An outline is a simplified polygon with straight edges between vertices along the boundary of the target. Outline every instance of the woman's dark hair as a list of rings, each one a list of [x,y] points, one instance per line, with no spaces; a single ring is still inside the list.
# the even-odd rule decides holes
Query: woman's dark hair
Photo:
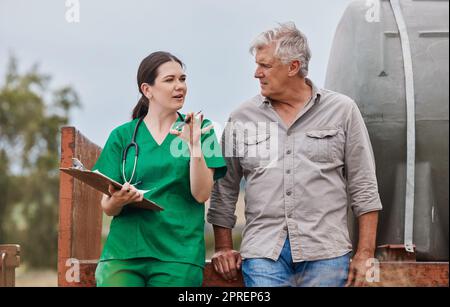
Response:
[[[137,104],[134,108],[132,114],[132,118],[134,119],[142,117],[146,115],[148,111],[149,105],[149,101],[141,91],[141,86],[144,82],[150,85],[154,85],[155,80],[158,75],[158,68],[163,64],[167,62],[174,61],[180,64],[184,69],[184,64],[177,57],[167,52],[159,51],[151,54],[142,60],[138,70],[137,77],[137,82],[139,91],[142,95]]]

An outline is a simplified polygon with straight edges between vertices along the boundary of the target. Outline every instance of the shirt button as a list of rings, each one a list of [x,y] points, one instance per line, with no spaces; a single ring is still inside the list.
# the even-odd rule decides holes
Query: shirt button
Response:
[[[287,170],[286,173],[289,174],[291,173],[291,170]]]
[[[289,196],[293,193],[291,191],[287,191],[286,194],[288,196]]]
[[[288,131],[287,134],[287,136],[290,136],[291,135],[291,131]]]
[[[293,152],[291,150],[287,150],[286,154],[289,155]]]

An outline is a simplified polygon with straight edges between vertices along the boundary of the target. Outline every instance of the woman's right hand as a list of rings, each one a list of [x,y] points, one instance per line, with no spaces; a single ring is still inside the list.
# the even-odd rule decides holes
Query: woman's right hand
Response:
[[[127,204],[137,202],[139,202],[143,200],[143,194],[142,194],[133,186],[128,183],[125,183],[120,190],[116,190],[112,185],[109,185],[108,190],[111,196],[110,195],[110,200],[116,207],[120,207],[121,208]]]
[[[110,196],[105,195],[102,199],[101,204],[102,208],[106,215],[110,216],[114,216],[119,215],[123,207],[127,204],[135,202],[139,202],[143,200],[143,194],[139,193],[135,187],[130,185],[129,183],[125,183],[121,189],[117,190],[111,185],[109,185],[108,189]]]

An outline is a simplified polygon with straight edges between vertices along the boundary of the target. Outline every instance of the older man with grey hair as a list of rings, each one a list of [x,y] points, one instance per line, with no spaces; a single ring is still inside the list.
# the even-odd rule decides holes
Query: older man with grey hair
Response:
[[[224,178],[216,182],[212,194],[207,219],[214,226],[215,252],[212,261],[215,270],[228,280],[235,279],[241,265],[245,286],[328,286],[361,285],[364,281],[368,260],[374,257],[378,212],[381,208],[376,179],[374,158],[368,133],[359,110],[353,100],[344,95],[316,87],[307,76],[311,54],[306,37],[291,23],[285,23],[258,36],[251,47],[251,53],[255,55],[257,66],[255,76],[260,82],[261,93],[243,104],[231,114],[222,138],[223,148],[227,162],[228,172]],[[245,215],[246,219],[240,253],[233,249],[232,230],[236,221],[235,211],[242,177],[245,177]],[[359,239],[357,248],[351,261],[352,245],[349,236],[347,224],[347,208],[348,204],[357,217],[359,224]],[[268,149],[271,154],[262,154]]]

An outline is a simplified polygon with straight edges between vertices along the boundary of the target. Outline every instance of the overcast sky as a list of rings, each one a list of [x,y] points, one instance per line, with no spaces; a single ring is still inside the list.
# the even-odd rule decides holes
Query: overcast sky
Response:
[[[79,0],[79,22],[68,23],[65,15],[69,9],[64,0],[0,0],[0,75],[2,84],[9,54],[14,54],[19,61],[19,70],[23,72],[35,63],[40,63],[40,71],[53,76],[52,88],[70,84],[80,96],[83,108],[73,113],[71,123],[94,142],[103,147],[111,129],[129,120],[131,111],[139,97],[136,81],[136,74],[140,61],[151,52],[162,50],[171,52],[186,63],[188,80],[188,94],[183,112],[203,110],[206,117],[216,122],[218,129],[227,120],[229,113],[241,103],[259,93],[258,82],[252,77],[255,68],[254,59],[248,52],[250,42],[261,32],[276,26],[278,22],[293,21],[308,37],[313,56],[310,65],[310,77],[318,86],[323,86],[332,41],[336,27],[345,9],[352,0],[175,0],[169,1],[158,0],[142,1],[136,0],[118,1],[96,0]]]

